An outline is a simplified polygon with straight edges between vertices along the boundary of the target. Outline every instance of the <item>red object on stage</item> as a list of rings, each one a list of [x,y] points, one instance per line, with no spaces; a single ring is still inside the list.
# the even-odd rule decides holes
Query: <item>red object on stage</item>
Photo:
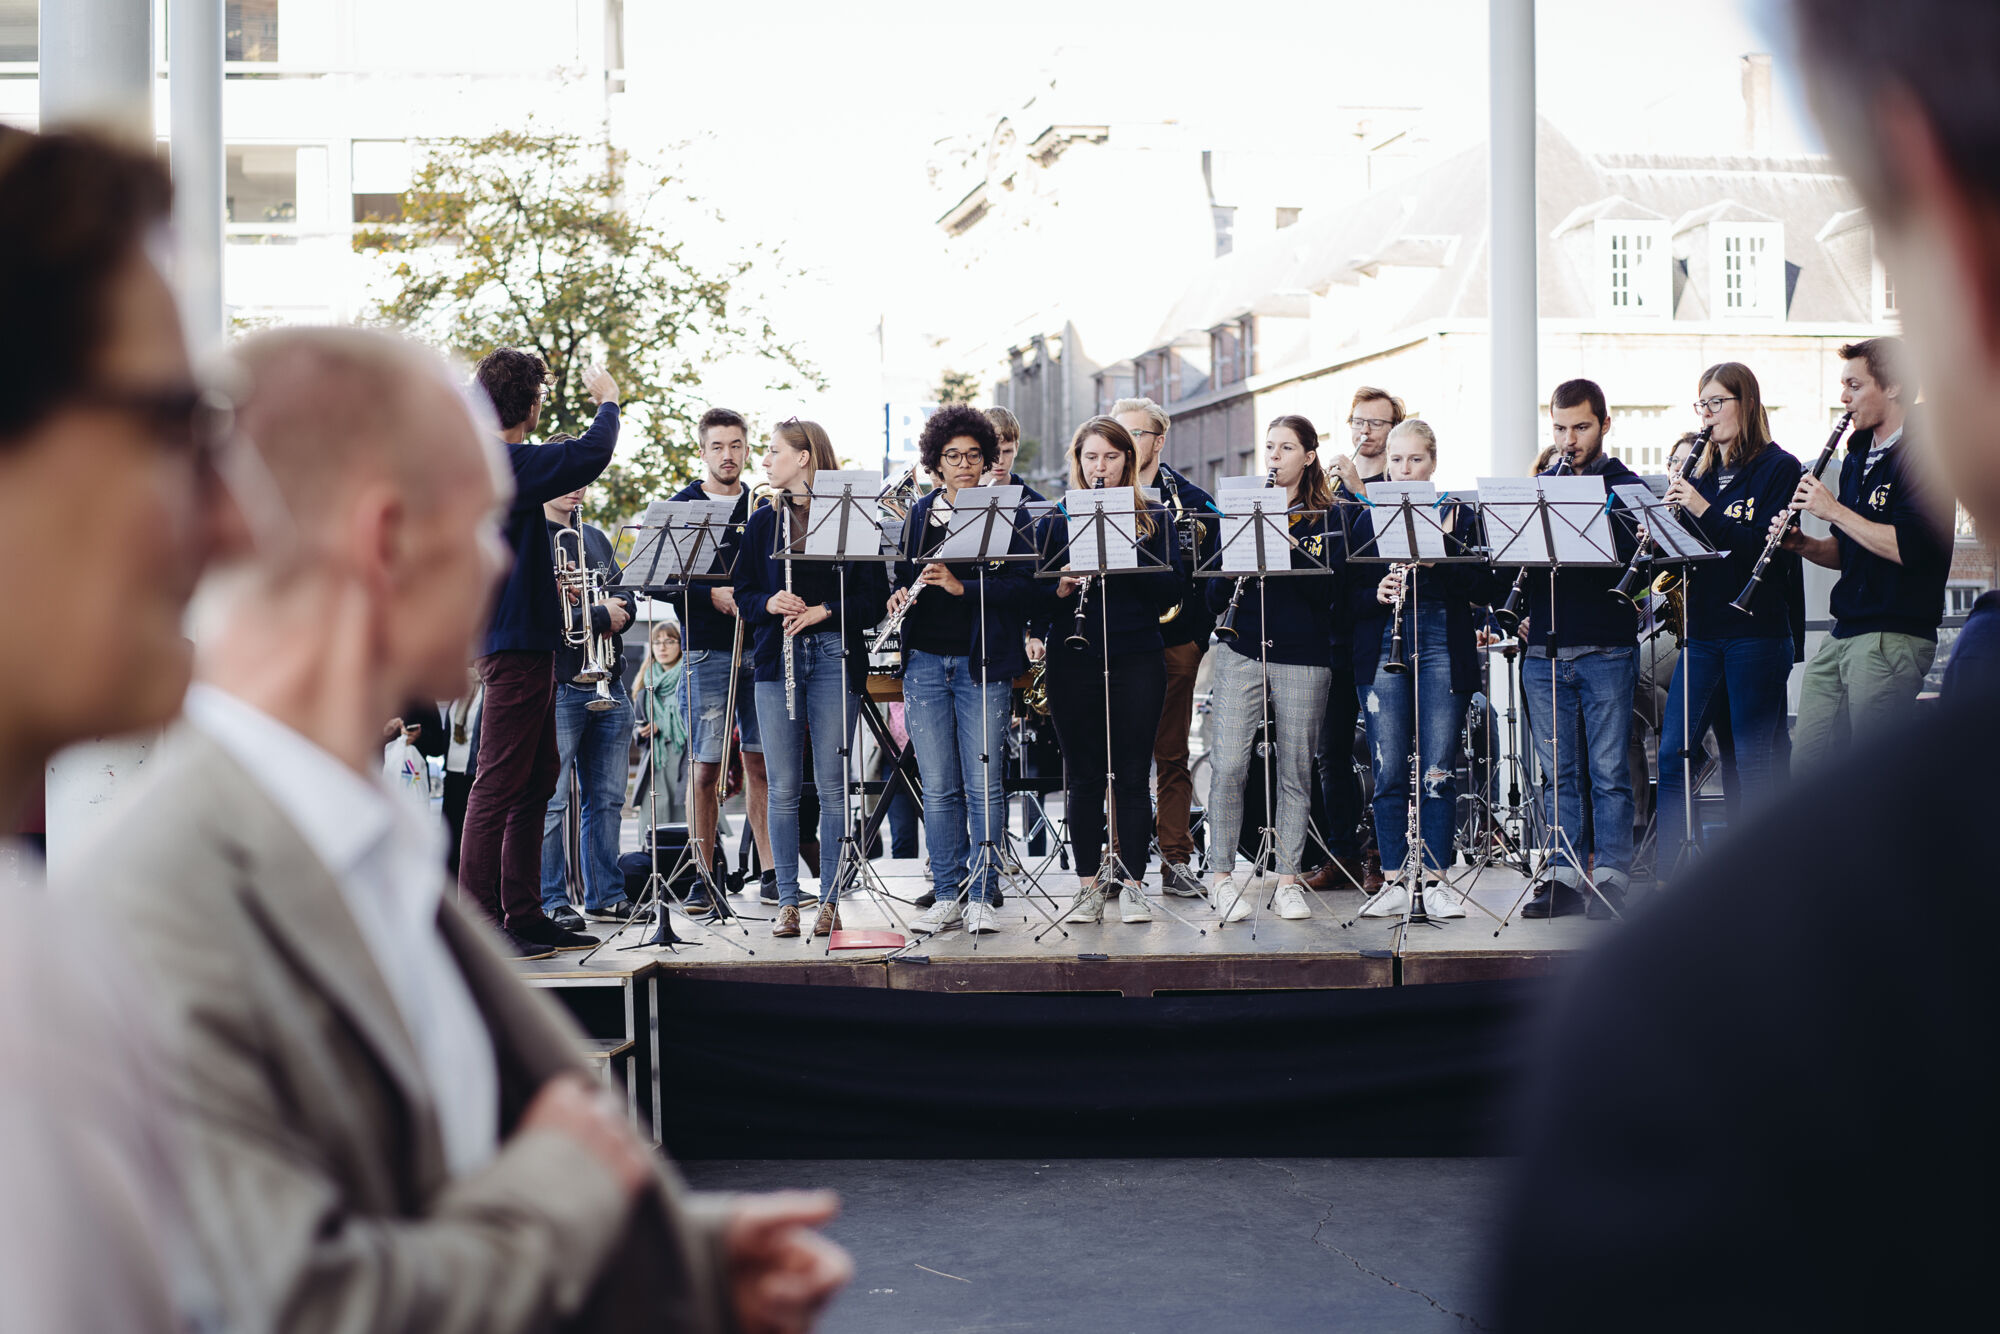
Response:
[[[882,930],[843,930],[831,931],[828,948],[832,950],[855,949],[899,949],[907,943],[906,937],[898,932]]]

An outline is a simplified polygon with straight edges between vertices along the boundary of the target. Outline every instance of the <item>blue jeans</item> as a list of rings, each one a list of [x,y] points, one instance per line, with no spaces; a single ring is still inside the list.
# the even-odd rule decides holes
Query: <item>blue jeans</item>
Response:
[[[907,726],[925,794],[921,812],[929,845],[934,892],[940,901],[959,898],[974,849],[982,842],[998,842],[1005,830],[1004,755],[1011,682],[1002,678],[982,687],[969,656],[941,656],[914,649],[908,654],[903,677]],[[997,881],[997,866],[990,864],[969,890],[970,902],[990,904]]]
[[[731,655],[728,650],[690,650],[686,655],[686,668],[683,673],[683,705],[689,720],[690,756],[696,763],[720,763],[726,726]],[[754,699],[751,664],[747,652],[739,665],[736,705],[736,719],[741,751],[760,752],[762,745]]]
[[[1602,650],[1564,661],[1530,657],[1523,661],[1524,694],[1540,775],[1544,819],[1560,826],[1565,841],[1556,847],[1555,878],[1578,888],[1584,873],[1577,859],[1594,854],[1598,878],[1622,887],[1630,875],[1634,802],[1626,757],[1637,676],[1636,647]],[[1579,773],[1587,774],[1592,807],[1590,847],[1581,847],[1583,814]],[[1562,729],[1563,747],[1556,755],[1550,716],[1552,680],[1555,684],[1553,704]],[[1575,753],[1580,726],[1584,753]]]
[[[1434,602],[1406,611],[1404,651],[1412,670],[1398,675],[1381,670],[1388,657],[1392,626],[1384,623],[1374,682],[1363,690],[1362,710],[1368,732],[1374,776],[1373,812],[1378,848],[1385,875],[1394,875],[1407,859],[1413,729],[1420,743],[1423,772],[1418,827],[1424,870],[1441,874],[1450,867],[1458,795],[1453,757],[1466,716],[1467,698],[1452,690],[1445,606]]]
[[[570,765],[575,762],[582,799],[580,841],[585,907],[599,908],[624,899],[624,878],[617,865],[622,804],[629,770],[629,750],[633,729],[633,709],[621,680],[611,685],[620,707],[595,713],[585,707],[596,695],[595,689],[560,681],[556,686],[556,726],[559,766],[557,787],[545,813],[542,847],[541,896],[545,913],[567,902],[565,841],[560,831],[568,803]]]
[[[1724,706],[1734,743],[1738,789],[1749,802],[1770,790],[1781,762],[1777,749],[1788,706],[1787,685],[1793,661],[1793,641],[1788,637],[1743,637],[1717,640],[1691,640],[1683,647],[1670,687],[1661,729],[1657,839],[1657,873],[1670,871],[1684,838],[1685,819],[1683,759],[1691,733],[1699,767],[1700,743]],[[1689,726],[1682,728],[1684,708]]]
[[[819,802],[820,888],[822,903],[833,899],[845,814],[842,751],[850,746],[859,715],[856,703],[843,686],[838,632],[805,633],[794,638],[794,675],[798,718],[787,718],[784,681],[755,683],[755,697],[769,787],[768,820],[780,905],[795,906],[799,903],[799,807],[804,783],[803,758],[808,731],[813,739],[813,781]]]

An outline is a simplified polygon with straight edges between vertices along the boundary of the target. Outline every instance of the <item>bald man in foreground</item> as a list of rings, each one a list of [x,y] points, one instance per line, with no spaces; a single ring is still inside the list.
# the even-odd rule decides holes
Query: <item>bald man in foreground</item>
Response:
[[[305,1331],[804,1331],[848,1275],[847,1256],[811,1229],[834,1212],[830,1196],[692,1196],[580,1069],[579,1034],[512,975],[486,926],[459,910],[446,877],[441,826],[380,782],[380,724],[403,700],[456,694],[508,558],[497,532],[511,483],[491,430],[430,354],[382,334],[325,329],[264,334],[241,350],[251,387],[239,420],[267,475],[247,515],[251,546],[233,566],[164,770],[79,878],[118,918],[179,1064],[172,1112],[189,1145],[195,1225],[238,1327]]]

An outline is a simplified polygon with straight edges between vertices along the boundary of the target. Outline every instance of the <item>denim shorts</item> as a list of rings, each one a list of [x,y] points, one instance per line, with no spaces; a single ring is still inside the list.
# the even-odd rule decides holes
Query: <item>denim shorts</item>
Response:
[[[693,650],[686,654],[687,669],[684,674],[690,698],[690,712],[692,717],[690,754],[697,763],[720,763],[725,732],[724,713],[728,706],[730,652],[723,650]],[[751,663],[747,651],[740,662],[736,698],[736,713],[740,748],[748,752],[762,752],[762,747],[755,706]]]

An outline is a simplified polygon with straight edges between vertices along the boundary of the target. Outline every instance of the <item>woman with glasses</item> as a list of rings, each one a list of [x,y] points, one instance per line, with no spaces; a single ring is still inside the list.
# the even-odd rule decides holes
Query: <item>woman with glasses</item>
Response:
[[[1427,913],[1433,917],[1465,917],[1462,901],[1441,879],[1452,858],[1458,792],[1453,759],[1472,693],[1480,687],[1474,606],[1492,600],[1495,580],[1488,566],[1462,563],[1408,566],[1357,563],[1349,567],[1348,601],[1354,625],[1354,668],[1362,699],[1374,775],[1373,814],[1386,885],[1362,912],[1369,917],[1399,916],[1410,907],[1409,827],[1413,750],[1421,767],[1421,799],[1417,811],[1420,880]],[[1388,481],[1421,482],[1432,479],[1438,462],[1437,438],[1428,423],[1412,417],[1390,431],[1387,447]],[[1467,506],[1447,501],[1435,513],[1451,555],[1479,546],[1477,519]],[[1371,513],[1360,514],[1351,537],[1357,550],[1374,537]],[[1395,633],[1400,599],[1401,634]],[[1388,669],[1397,660],[1406,670]]]
[[[923,786],[922,810],[936,901],[911,924],[920,933],[935,934],[963,927],[974,934],[995,931],[999,847],[982,860],[981,850],[998,843],[1005,831],[1004,754],[1013,679],[1026,669],[1023,629],[1032,593],[1032,571],[1025,562],[936,562],[923,559],[944,543],[961,492],[978,486],[999,455],[998,434],[985,412],[954,404],[928,418],[917,443],[922,467],[939,485],[912,506],[904,531],[904,560],[895,567],[899,590],[891,597],[891,609],[906,608],[901,627],[906,724]],[[995,539],[1013,534],[1007,549],[1026,554],[1033,550],[1016,511]]]
[[[819,807],[820,905],[812,933],[821,937],[840,927],[837,899],[838,860],[846,810],[843,759],[859,715],[856,697],[866,688],[864,629],[879,622],[886,608],[886,577],[880,562],[782,558],[805,550],[812,480],[817,471],[840,466],[828,436],[818,423],[793,417],[774,428],[764,461],[765,476],[777,493],[772,502],[754,511],[745,525],[736,567],[734,598],[753,636],[754,689],[769,785],[769,825],[779,898],[776,937],[800,936],[800,804],[807,737],[812,736],[813,780]],[[843,655],[852,669],[843,674]]]
[[[1135,440],[1113,417],[1097,416],[1079,426],[1068,449],[1070,498],[1040,526],[1038,545],[1044,562],[1067,568],[1095,563],[1095,553],[1070,548],[1071,539],[1094,541],[1086,507],[1073,494],[1086,488],[1132,488],[1134,535],[1140,548],[1138,572],[1040,581],[1041,614],[1051,625],[1045,677],[1050,710],[1066,766],[1068,819],[1080,884],[1065,921],[1101,923],[1107,897],[1116,889],[1122,922],[1141,923],[1152,919],[1141,881],[1147,865],[1153,828],[1150,783],[1152,755],[1167,684],[1159,616],[1179,599],[1181,586],[1177,551],[1164,506],[1147,502],[1135,483],[1138,462]],[[1107,750],[1115,777],[1111,850],[1118,875],[1103,866]]]
[[[1783,765],[1779,750],[1788,707],[1787,684],[1792,665],[1803,658],[1803,576],[1796,557],[1780,551],[1744,612],[1730,605],[1747,583],[1771,518],[1787,506],[1804,470],[1799,460],[1773,443],[1757,379],[1747,366],[1729,361],[1710,367],[1701,377],[1696,410],[1710,437],[1686,478],[1676,473],[1665,498],[1726,559],[1692,563],[1686,567],[1687,636],[1674,671],[1662,720],[1655,878],[1670,878],[1687,840],[1700,841],[1700,820],[1691,836],[1686,824],[1686,764],[1719,711],[1726,709],[1735,751],[1738,788],[1747,796],[1767,791]]]
[[[1205,579],[1208,607],[1221,618],[1216,632],[1222,646],[1211,662],[1212,720],[1209,747],[1211,778],[1206,805],[1210,820],[1211,904],[1226,923],[1250,916],[1254,906],[1249,880],[1234,873],[1256,733],[1269,710],[1276,723],[1272,761],[1275,793],[1275,906],[1280,917],[1299,920],[1311,915],[1301,878],[1309,812],[1313,741],[1324,717],[1331,673],[1328,660],[1334,577],[1331,572],[1263,578]],[[1288,564],[1294,570],[1316,570],[1340,559],[1327,519],[1333,491],[1319,460],[1317,429],[1302,415],[1276,417],[1267,431],[1265,461],[1283,495],[1292,547]]]

